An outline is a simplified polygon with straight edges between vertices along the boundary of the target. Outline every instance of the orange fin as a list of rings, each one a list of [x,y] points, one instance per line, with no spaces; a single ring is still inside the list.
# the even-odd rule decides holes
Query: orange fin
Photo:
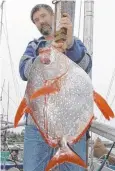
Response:
[[[112,110],[106,101],[101,95],[94,91],[93,93],[94,99],[95,102],[98,107],[103,114],[106,119],[109,120],[111,119],[109,118],[114,118],[115,116]]]
[[[32,110],[28,107],[27,106],[24,110],[24,114],[25,113],[32,115],[33,114]]]
[[[67,162],[76,164],[84,168],[87,168],[87,166],[81,157],[79,156],[67,146],[66,146],[61,149],[60,147],[54,156],[52,159],[51,157],[51,159],[47,165],[45,171],[51,171],[49,170],[60,164]]]
[[[46,95],[47,94],[51,94],[52,92],[52,94],[57,92],[57,89],[55,87],[49,86],[45,86],[47,87],[44,87],[40,89],[33,93],[31,97],[30,96],[30,100],[32,100],[40,96]]]
[[[20,104],[16,113],[14,123],[14,127],[18,127],[17,126],[20,120],[24,113],[24,109],[26,108],[27,104],[26,103],[26,99],[24,97]]]

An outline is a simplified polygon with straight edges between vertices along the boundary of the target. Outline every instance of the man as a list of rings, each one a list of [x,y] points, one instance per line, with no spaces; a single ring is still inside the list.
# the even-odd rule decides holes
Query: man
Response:
[[[31,19],[38,29],[43,36],[36,40],[31,41],[28,45],[26,50],[22,58],[21,59],[19,69],[21,77],[24,81],[28,80],[32,65],[35,59],[39,54],[38,52],[39,48],[45,47],[52,43],[52,45],[58,49],[59,51],[63,52],[65,46],[67,47],[66,52],[64,52],[69,58],[79,65],[88,73],[90,72],[92,65],[92,63],[91,58],[82,42],[76,38],[72,36],[72,24],[70,18],[68,14],[64,14],[60,22],[60,27],[62,28],[66,28],[67,30],[67,39],[65,43],[60,43],[52,42],[53,36],[53,26],[54,14],[52,9],[50,6],[43,4],[39,4],[34,7],[31,12]],[[27,121],[27,125],[25,129],[24,148],[24,171],[44,171],[46,166],[48,162],[56,151],[56,149],[53,149],[46,144],[44,140],[43,140],[34,123],[32,120],[31,116],[28,115]],[[74,144],[72,148],[84,159],[82,160],[86,160],[86,136],[82,137],[81,141],[76,144]],[[67,163],[65,163],[57,167],[59,171],[84,171],[84,169],[80,167],[73,164]]]

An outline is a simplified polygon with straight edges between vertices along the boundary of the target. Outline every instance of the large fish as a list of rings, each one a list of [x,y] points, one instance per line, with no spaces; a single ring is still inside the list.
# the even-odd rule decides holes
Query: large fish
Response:
[[[45,48],[40,50],[39,58],[38,56],[32,66],[28,81],[24,98],[21,103],[16,113],[14,126],[16,127],[20,119],[25,112],[28,112],[32,117],[41,134],[47,143],[52,147],[58,147],[58,151],[49,162],[46,167],[46,171],[47,171],[59,164],[66,162],[70,162],[78,165],[85,168],[87,167],[85,163],[71,148],[71,144],[78,142],[83,135],[89,127],[94,117],[93,110],[93,106],[94,100],[104,115],[106,119],[110,120],[110,117],[115,117],[111,109],[103,98],[97,93],[93,89],[92,83],[88,75],[75,63],[62,53],[55,49],[56,48],[50,47],[52,48]]]

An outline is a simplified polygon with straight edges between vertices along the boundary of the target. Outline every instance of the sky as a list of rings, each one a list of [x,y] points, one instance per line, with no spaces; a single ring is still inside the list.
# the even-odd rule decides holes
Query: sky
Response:
[[[2,33],[0,48],[0,58],[1,78],[1,88],[3,84],[4,81],[4,88],[2,96],[1,111],[7,114],[8,88],[9,83],[9,93],[10,99],[9,103],[8,118],[10,122],[13,122],[14,117],[18,106],[24,94],[25,89],[26,85],[26,82],[22,81],[19,75],[19,71],[18,71],[20,59],[24,52],[29,41],[33,40],[35,38],[39,38],[40,34],[33,23],[31,22],[30,17],[30,12],[34,5],[41,3],[45,3],[50,5],[54,8],[51,0],[44,0],[44,2],[40,0],[29,0],[31,1],[25,0],[6,0],[4,6],[4,16],[6,15],[6,22],[4,17],[3,22],[3,26]],[[94,24],[93,47],[93,58],[92,56],[93,61],[92,82],[95,90],[105,97],[106,97],[109,85],[111,80],[112,74],[115,68],[115,52],[114,54],[115,46],[115,25],[114,21],[115,11],[115,0],[94,0]],[[80,4],[81,0],[76,0],[76,10],[75,21],[74,36],[78,36]],[[115,79],[108,99],[108,103],[111,104],[112,100],[115,95]],[[83,16],[82,14],[81,19],[80,39],[82,40],[83,30],[82,26],[83,24]],[[10,50],[10,57],[6,37],[6,24],[7,22],[8,39]],[[101,115],[96,107],[94,113],[99,119]],[[115,127],[115,119],[110,122],[106,122],[106,123]],[[115,112],[115,100],[111,107]],[[21,128],[17,128],[18,131]],[[0,0],[0,5],[2,1]],[[83,7],[82,10],[83,13]],[[1,90],[0,88],[0,94]]]

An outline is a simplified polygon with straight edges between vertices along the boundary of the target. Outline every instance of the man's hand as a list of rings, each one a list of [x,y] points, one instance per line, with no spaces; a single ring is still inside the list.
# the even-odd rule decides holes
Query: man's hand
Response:
[[[58,51],[63,52],[67,49],[69,49],[73,44],[73,37],[72,33],[73,29],[71,19],[70,21],[70,16],[66,13],[64,13],[63,16],[60,21],[60,28],[64,28],[67,29],[66,41],[64,42],[54,42],[53,40],[52,45],[52,46],[56,48]]]
[[[64,45],[65,47],[63,48],[67,48],[67,49],[73,45],[73,34],[72,34],[73,32],[73,28],[71,20],[69,14],[65,13],[63,13],[63,16],[65,16],[61,18],[60,23],[60,28],[64,28],[67,29],[67,35],[65,43],[64,41]]]

